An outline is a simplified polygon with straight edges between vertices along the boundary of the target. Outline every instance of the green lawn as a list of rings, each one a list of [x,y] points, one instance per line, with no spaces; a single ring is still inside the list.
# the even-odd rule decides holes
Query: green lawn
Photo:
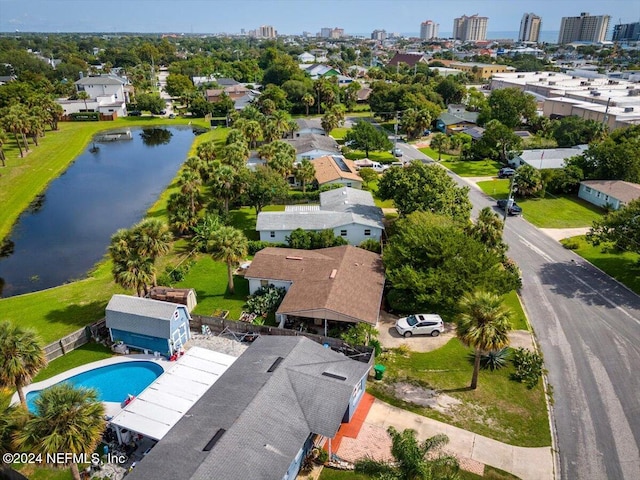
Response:
[[[516,291],[514,290],[508,294],[503,297],[503,304],[510,309],[513,313],[511,321],[511,325],[513,330],[529,330],[528,323],[524,312]]]
[[[458,175],[462,177],[476,177],[493,176],[497,175],[497,171],[501,168],[501,164],[498,162],[490,160],[486,161],[483,160],[479,161],[468,161],[448,160],[440,162],[442,165],[451,170]],[[437,157],[437,151],[436,153],[436,159]]]
[[[389,151],[370,151],[367,158],[365,151],[356,150],[352,150],[344,154],[345,158],[352,160],[356,160],[365,158],[382,163],[391,163],[399,160]]]
[[[60,122],[58,132],[47,131],[45,137],[40,139],[38,147],[31,146],[31,151],[24,158],[20,158],[18,149],[12,137],[3,148],[7,159],[7,166],[3,168],[0,177],[0,212],[0,239],[7,236],[18,217],[38,194],[45,190],[50,181],[58,177],[85,148],[96,133],[100,131],[117,128],[152,125],[172,125],[187,124],[188,119],[170,119],[150,117],[128,117],[109,122]],[[205,125],[203,120],[192,120],[199,126]]]
[[[432,159],[437,161],[439,157],[438,152],[429,147],[425,147],[417,149]],[[453,155],[443,152],[440,156],[442,161],[455,161],[458,157],[457,155]]]
[[[392,199],[383,200],[379,198],[378,193],[378,181],[374,182],[370,182],[367,187],[372,194],[374,198],[375,205],[381,208],[395,208],[395,206]]]
[[[539,228],[567,228],[590,227],[595,220],[600,219],[605,211],[575,196],[570,195],[554,196],[548,194],[546,198],[516,199],[518,204],[522,207],[524,218]],[[477,185],[487,194],[497,199],[508,198],[509,184],[509,179],[494,179],[494,180],[478,182]]]
[[[330,134],[334,139],[338,140],[342,140],[345,138],[346,134],[350,129],[342,127],[340,127],[332,130]]]
[[[193,313],[204,315],[209,315],[218,310],[230,310],[229,319],[239,319],[244,304],[249,293],[248,282],[244,277],[234,276],[235,294],[231,295],[227,288],[227,269],[226,264],[213,261],[210,256],[202,255],[188,272],[183,281],[174,286],[181,288],[192,288],[196,289],[198,304]]]
[[[76,367],[111,357],[113,354],[108,348],[101,344],[90,342],[50,362],[46,368],[39,372],[37,376],[33,379],[33,383],[45,380],[66,371]]]
[[[509,444],[530,447],[546,446],[551,444],[550,432],[542,383],[530,391],[522,384],[509,379],[513,369],[512,365],[493,372],[481,370],[477,390],[467,390],[472,375],[473,365],[469,358],[470,349],[465,347],[456,339],[452,339],[443,347],[435,351],[424,353],[410,352],[404,356],[396,351],[377,360],[387,367],[384,382],[371,384],[369,388],[372,394],[397,406]],[[436,389],[463,402],[445,414],[432,409],[407,403],[397,399],[383,386],[396,380],[406,381]]]
[[[640,295],[640,255],[632,252],[617,252],[606,245],[594,246],[586,241],[584,236],[571,237],[569,241],[578,243],[579,247],[573,251],[579,255],[625,285],[636,293]],[[562,240],[563,244],[567,243],[567,240]]]
[[[354,473],[356,472],[345,470],[338,470],[330,468],[324,467],[318,479],[319,480],[369,480],[372,478],[365,475]]]

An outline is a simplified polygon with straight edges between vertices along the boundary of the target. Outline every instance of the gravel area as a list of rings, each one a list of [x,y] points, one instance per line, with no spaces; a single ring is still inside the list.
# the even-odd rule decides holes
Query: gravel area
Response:
[[[248,348],[249,344],[243,343],[227,336],[205,335],[192,332],[191,340],[184,346],[186,350],[193,346],[197,346],[233,356],[238,357]]]

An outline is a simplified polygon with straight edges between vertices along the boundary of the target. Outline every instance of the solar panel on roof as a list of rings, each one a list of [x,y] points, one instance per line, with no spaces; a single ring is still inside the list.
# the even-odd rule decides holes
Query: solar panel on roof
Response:
[[[335,162],[340,169],[340,170],[344,172],[353,173],[352,172],[349,166],[345,163],[344,159],[340,157],[334,156],[333,158]]]

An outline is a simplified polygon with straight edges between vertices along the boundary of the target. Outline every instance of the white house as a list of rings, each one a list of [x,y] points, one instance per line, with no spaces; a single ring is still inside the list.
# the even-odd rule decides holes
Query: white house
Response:
[[[303,52],[302,54],[298,55],[298,61],[301,63],[311,63],[315,61],[316,57],[313,55],[307,52]]]
[[[640,198],[640,184],[617,180],[588,180],[581,182],[578,194],[579,197],[595,205],[602,207],[608,206],[616,211],[634,200]]]
[[[284,212],[262,212],[258,214],[256,229],[259,233],[261,241],[284,243],[291,232],[299,228],[308,231],[332,230],[335,236],[342,236],[349,244],[358,245],[367,239],[381,240],[384,230],[383,220],[384,216],[381,209],[377,207],[370,192],[345,187],[320,193],[320,205],[299,205],[287,206]]]
[[[316,172],[315,177],[315,182],[320,186],[333,184],[360,189],[362,186],[362,178],[356,173],[357,169],[353,161],[345,158],[340,155],[326,155],[311,160]]]
[[[295,138],[307,135],[313,134],[321,136],[326,136],[326,133],[322,127],[320,118],[299,118],[295,120],[298,126],[298,130],[296,130],[295,134]]]
[[[337,142],[331,137],[311,133],[291,139],[284,140],[296,149],[296,162],[299,162],[303,160],[312,160],[323,156],[339,154],[340,151]]]
[[[514,157],[509,162],[512,166],[517,167],[527,164],[537,169],[559,169],[564,167],[568,159],[575,156],[582,155],[589,145],[578,145],[578,146],[567,148],[541,149],[524,150],[520,155]]]
[[[117,101],[123,101],[127,103],[130,101],[128,94],[125,88],[126,80],[113,75],[99,75],[84,77],[75,82],[77,92],[85,91],[91,99],[96,99],[99,97],[107,97],[112,96]]]

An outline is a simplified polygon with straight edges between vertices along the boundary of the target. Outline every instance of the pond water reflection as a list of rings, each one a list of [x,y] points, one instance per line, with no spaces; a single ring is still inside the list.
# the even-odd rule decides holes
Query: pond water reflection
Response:
[[[9,237],[0,243],[0,296],[6,297],[57,286],[74,279],[82,278],[105,254],[112,234],[119,228],[128,228],[141,219],[145,213],[171,181],[186,157],[195,135],[190,127],[128,129],[99,135],[64,173],[50,184],[45,193],[38,196],[20,217]]]

